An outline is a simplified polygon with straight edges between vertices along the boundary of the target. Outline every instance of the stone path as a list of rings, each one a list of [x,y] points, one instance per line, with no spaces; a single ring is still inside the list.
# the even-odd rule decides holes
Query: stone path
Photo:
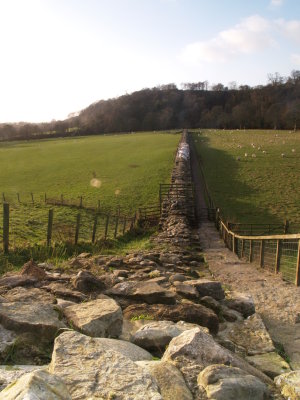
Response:
[[[200,226],[199,231],[200,241],[206,261],[212,274],[226,286],[233,290],[250,293],[253,297],[256,307],[256,311],[260,313],[268,329],[273,340],[282,344],[286,353],[291,361],[291,366],[295,369],[300,369],[300,288],[282,280],[280,276],[277,276],[265,270],[260,269],[257,265],[241,260],[233,253],[225,247],[224,242],[220,239],[219,234],[212,222],[203,222]]]

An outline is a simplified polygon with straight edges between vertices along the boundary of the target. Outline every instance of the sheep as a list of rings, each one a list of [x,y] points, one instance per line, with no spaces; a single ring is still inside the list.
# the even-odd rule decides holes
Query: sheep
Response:
[[[292,150],[293,154],[295,151],[294,147]]]
[[[252,158],[256,158],[256,154],[253,153],[252,156]]]
[[[285,153],[282,153],[281,156],[283,159],[285,157]]]

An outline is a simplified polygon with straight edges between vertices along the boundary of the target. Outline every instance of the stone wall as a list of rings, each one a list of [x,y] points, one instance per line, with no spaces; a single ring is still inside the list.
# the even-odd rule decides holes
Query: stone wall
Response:
[[[159,243],[165,243],[182,248],[188,246],[200,244],[196,230],[195,206],[191,173],[190,154],[190,147],[188,141],[188,134],[186,130],[182,133],[182,138],[178,147],[171,179],[171,184],[168,191],[168,195],[162,200],[162,211],[159,225],[160,233],[154,240]]]

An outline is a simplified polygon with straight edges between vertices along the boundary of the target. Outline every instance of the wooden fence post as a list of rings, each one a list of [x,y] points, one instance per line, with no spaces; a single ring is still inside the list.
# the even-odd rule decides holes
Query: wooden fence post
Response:
[[[298,251],[297,256],[296,273],[295,282],[296,286],[300,286],[300,238],[298,241]]]
[[[8,254],[9,250],[9,204],[7,203],[3,203],[3,245],[4,253],[7,254]]]
[[[233,233],[232,238],[232,252],[235,253],[236,253],[236,245],[235,240],[235,236]]]
[[[279,272],[280,262],[280,258],[281,244],[281,240],[277,239],[276,253],[275,264],[275,273],[277,274]]]
[[[53,209],[49,209],[48,217],[48,221],[47,236],[47,246],[49,247],[51,244],[52,235],[53,221]]]
[[[250,243],[249,244],[250,248],[249,249],[249,261],[251,264],[252,260],[253,246],[252,241],[253,240],[249,239]]]
[[[264,264],[264,252],[265,244],[264,240],[261,240],[260,245],[260,267],[262,268]]]
[[[117,214],[116,219],[115,227],[114,234],[114,238],[118,237],[117,236],[118,227],[119,219],[119,214]]]
[[[126,228],[126,217],[124,217],[123,229],[122,233],[123,231],[123,235],[124,235]]]
[[[98,219],[98,215],[96,213],[93,226],[92,239],[92,244],[94,244],[95,243],[96,233]]]
[[[242,243],[241,254],[241,258],[245,257],[244,256],[244,239],[242,239]]]
[[[284,234],[287,234],[289,229],[289,221],[287,220],[285,220],[284,227]]]
[[[79,236],[80,222],[81,218],[81,214],[79,213],[77,214],[76,223],[75,238],[75,245],[77,245]]]
[[[34,204],[34,197],[32,191],[31,194],[32,204]]]
[[[108,232],[109,222],[109,218],[110,218],[109,214],[107,214],[105,228],[105,241],[107,238]]]

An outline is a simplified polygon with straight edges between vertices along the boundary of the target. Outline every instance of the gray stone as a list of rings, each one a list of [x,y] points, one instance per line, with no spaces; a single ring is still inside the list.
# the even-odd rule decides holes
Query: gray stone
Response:
[[[161,394],[164,400],[193,400],[193,396],[187,386],[181,373],[175,366],[171,364],[166,362],[156,361],[140,361],[135,363],[148,371],[153,378],[157,381]]]
[[[128,299],[133,300],[145,302],[149,304],[157,303],[168,304],[175,304],[175,294],[165,289],[156,283],[154,282],[147,282],[125,281],[127,282],[122,282],[116,285],[111,289],[106,292],[109,295],[116,297],[124,297]]]
[[[218,333],[219,322],[218,318],[213,311],[199,304],[190,303],[184,303],[172,305],[158,304],[154,304],[150,305],[146,304],[135,304],[127,307],[123,312],[124,318],[129,319],[143,315],[154,320],[166,320],[176,322],[181,320],[207,327],[211,333]]]
[[[186,275],[176,273],[176,274],[171,275],[169,278],[169,282],[172,283],[179,282],[183,282],[187,281],[187,276],[184,276]]]
[[[243,347],[246,351],[248,355],[253,355],[276,351],[271,338],[260,316],[257,313],[240,323],[234,324],[230,330],[228,334],[228,338],[234,343],[238,346]]]
[[[273,379],[277,376],[291,371],[291,370],[287,362],[278,354],[274,352],[267,353],[251,356],[246,357],[246,361],[248,362],[256,368],[260,370],[271,378]]]
[[[221,310],[221,306],[219,302],[212,297],[210,296],[205,296],[200,299],[200,303],[204,305],[206,307],[212,309],[217,315]]]
[[[51,363],[49,368],[50,372],[61,378],[66,384],[73,400],[102,398],[107,399],[142,400],[162,400],[156,381],[146,372],[142,368],[138,366],[130,359],[119,352],[112,349],[109,345],[103,347],[103,341],[111,341],[120,342],[116,340],[93,338],[83,335],[77,332],[66,332],[56,338]],[[127,344],[134,346],[132,343]]]
[[[24,399],[33,400],[37,399],[42,400],[71,400],[71,397],[67,388],[63,381],[60,378],[42,370],[38,370],[26,374],[22,376],[16,381],[6,387],[0,394],[0,399],[5,400],[9,400]]]
[[[247,373],[239,368],[231,367],[218,364],[220,365],[211,365],[205,368],[198,376],[198,384],[200,387],[205,389],[208,399],[219,400],[234,400],[241,399],[261,400],[265,399],[268,394],[267,386],[257,378]]]
[[[165,348],[173,338],[179,335],[186,330],[193,329],[198,327],[208,333],[208,328],[199,327],[199,325],[188,323],[181,321],[175,324],[174,322],[170,321],[156,321],[154,322],[149,322],[136,331],[132,338],[132,342],[141,347],[146,349],[150,351],[155,351],[160,353],[164,352]]]
[[[38,302],[34,303],[11,302],[7,303],[0,303],[0,323],[7,329],[17,332],[30,332],[40,336],[49,340],[53,339],[60,328],[64,328],[65,324],[59,320],[59,314],[51,304],[40,303]]]
[[[1,324],[0,326],[0,356],[1,358],[5,358],[7,353],[11,347],[14,343],[17,337],[17,335],[13,332],[4,328]]]
[[[108,299],[99,299],[70,306],[64,309],[64,313],[70,324],[76,329],[87,335],[95,337],[117,337],[121,334],[123,321],[122,312],[120,306],[112,299],[106,298]]]
[[[249,294],[241,293],[233,291],[229,293],[224,301],[224,303],[227,307],[235,310],[239,312],[246,318],[251,315],[255,313],[255,307],[253,299],[251,295]]]
[[[7,275],[0,278],[0,287],[15,288],[13,287],[22,286],[31,286],[35,284],[38,280],[38,279],[32,276],[26,275]]]
[[[190,280],[183,283],[185,283],[191,285],[195,287],[199,293],[200,297],[208,296],[212,297],[217,300],[223,300],[225,296],[224,291],[222,287],[220,282],[206,279],[197,279],[195,280]]]
[[[55,297],[51,294],[45,291],[38,288],[33,288],[15,287],[4,294],[5,299],[9,302],[26,302],[28,303],[33,302],[48,303],[52,304],[56,303],[56,301]]]
[[[281,389],[281,393],[286,399],[291,400],[299,400],[300,398],[300,370],[296,370],[298,371],[294,371],[284,374],[283,374],[275,378],[275,384]]]
[[[44,366],[28,365],[13,365],[15,366],[7,365],[0,365],[0,392],[6,387],[18,379],[23,375],[36,370],[47,369],[48,365]]]
[[[213,340],[212,336],[197,328],[183,332],[181,335],[176,337],[170,342],[168,347],[162,358],[162,361],[166,361],[174,364],[182,373],[188,385],[194,396],[202,396],[197,385],[197,378],[199,373],[208,366],[214,364],[223,364],[240,368],[249,374],[257,377],[265,383],[272,384],[272,381],[268,377],[228,350],[219,345]]]
[[[101,291],[105,289],[105,284],[94,275],[91,273],[87,271],[79,271],[75,278],[72,280],[72,284],[75,289],[80,291],[84,293],[88,293],[96,291]]]
[[[57,282],[53,282],[50,284],[42,287],[42,289],[44,289],[50,292],[56,296],[64,299],[73,301],[78,302],[84,301],[87,300],[87,296],[82,293],[78,291],[69,289],[67,286],[61,283]]]
[[[175,289],[177,294],[188,299],[195,300],[196,300],[199,298],[199,294],[197,290],[194,286],[186,284],[187,283],[174,282]]]

